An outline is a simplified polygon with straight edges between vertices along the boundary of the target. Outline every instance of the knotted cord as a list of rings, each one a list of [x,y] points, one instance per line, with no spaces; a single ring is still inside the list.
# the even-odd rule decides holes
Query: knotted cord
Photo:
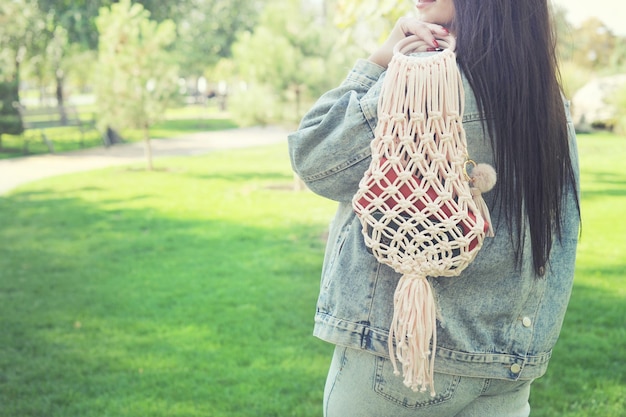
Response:
[[[389,338],[389,351],[395,372],[399,374],[396,361],[401,363],[405,384],[414,390],[430,390],[431,395],[435,395],[433,380],[436,343],[436,310],[433,292],[427,277],[458,276],[476,256],[486,234],[492,234],[488,220],[488,211],[480,194],[487,189],[472,187],[472,178],[466,169],[477,165],[468,158],[466,138],[462,123],[465,98],[461,76],[456,63],[453,37],[438,41],[445,49],[434,54],[412,56],[407,52],[424,50],[429,46],[413,35],[397,44],[384,79],[378,105],[378,122],[371,145],[372,160],[353,199],[353,206],[362,223],[365,243],[379,262],[386,264],[402,275],[394,295],[394,311]],[[488,176],[494,170],[487,166]],[[485,168],[480,163],[483,176]]]

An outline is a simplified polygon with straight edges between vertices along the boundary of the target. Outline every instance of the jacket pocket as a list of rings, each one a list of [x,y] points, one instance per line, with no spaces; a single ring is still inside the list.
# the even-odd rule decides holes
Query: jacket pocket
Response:
[[[393,365],[389,359],[377,357],[376,362],[374,381],[374,390],[376,394],[397,405],[409,409],[419,409],[437,405],[448,401],[452,399],[462,377],[459,376],[435,373],[435,387],[436,395],[432,397],[429,391],[421,392],[415,392],[404,385],[402,376],[394,375]]]

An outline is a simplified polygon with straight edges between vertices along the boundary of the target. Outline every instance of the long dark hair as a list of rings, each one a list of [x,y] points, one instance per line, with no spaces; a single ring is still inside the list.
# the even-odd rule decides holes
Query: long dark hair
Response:
[[[487,127],[493,145],[499,185],[497,195],[498,203],[506,210],[509,226],[518,232],[517,255],[520,260],[523,242],[525,218],[529,225],[534,269],[540,276],[551,250],[553,233],[561,234],[563,197],[568,187],[576,187],[569,149],[568,130],[559,79],[556,50],[556,39],[547,0],[454,0],[456,12],[452,27],[457,39],[457,61],[468,79],[481,109],[488,116]]]

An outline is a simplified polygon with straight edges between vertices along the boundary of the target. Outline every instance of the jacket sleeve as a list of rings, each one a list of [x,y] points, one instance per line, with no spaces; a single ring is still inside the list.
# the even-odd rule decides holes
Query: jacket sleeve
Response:
[[[339,87],[328,92],[322,96],[303,118],[298,130],[289,135],[288,140],[290,157],[293,169],[312,191],[327,198],[342,202],[350,202],[369,163],[371,154],[370,144],[374,136],[374,130],[377,120],[377,103],[384,68],[365,60],[359,60]]]

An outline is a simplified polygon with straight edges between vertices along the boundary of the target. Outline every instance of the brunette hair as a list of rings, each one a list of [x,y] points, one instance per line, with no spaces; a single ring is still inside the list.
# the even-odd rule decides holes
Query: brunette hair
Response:
[[[577,197],[575,177],[569,150],[568,129],[559,80],[556,50],[556,39],[547,0],[454,0],[455,18],[452,26],[457,38],[457,61],[472,87],[480,108],[487,116],[487,128],[493,145],[498,178],[497,197],[500,207],[504,208],[509,226],[518,233],[517,256],[520,261],[526,220],[529,225],[534,269],[540,276],[551,250],[553,232],[561,236],[563,198],[569,186]]]

